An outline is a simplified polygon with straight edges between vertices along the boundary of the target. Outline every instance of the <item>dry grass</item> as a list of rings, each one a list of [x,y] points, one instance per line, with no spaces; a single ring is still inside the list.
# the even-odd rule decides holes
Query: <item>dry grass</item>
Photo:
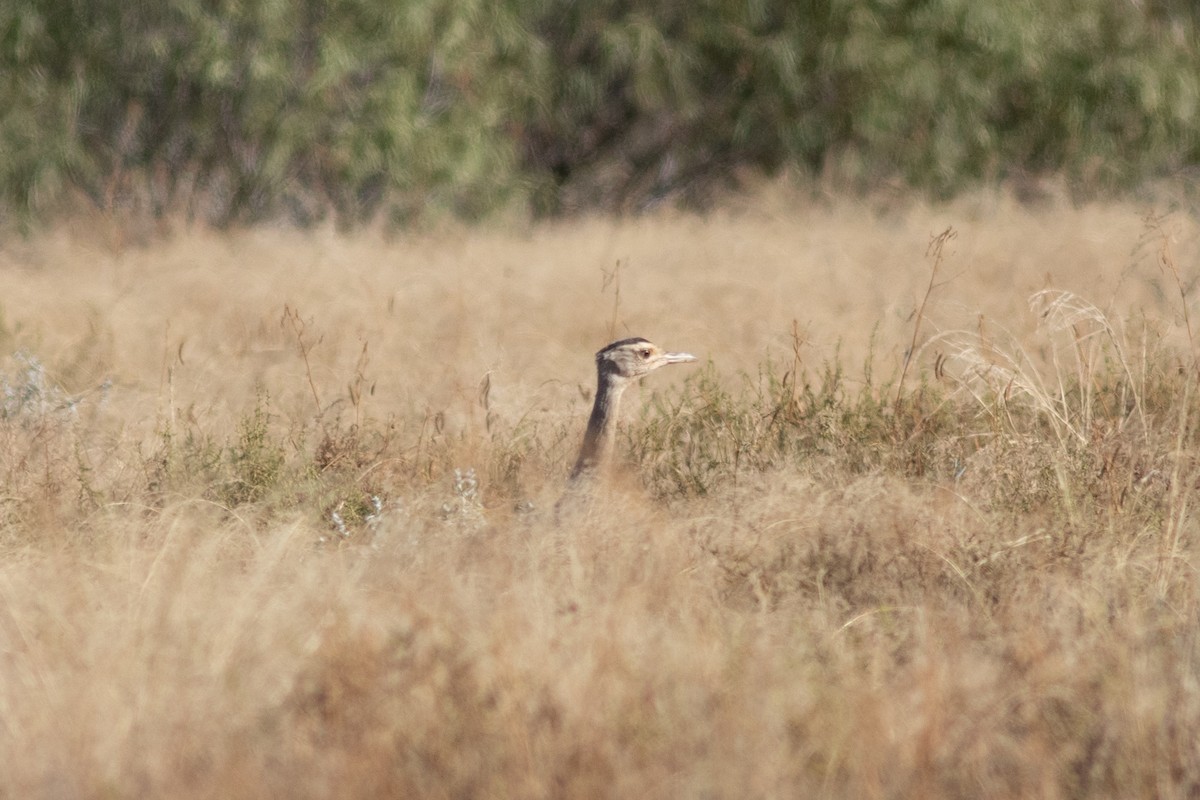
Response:
[[[1195,357],[1190,344],[1200,225],[1182,214],[1149,222],[1135,205],[1022,208],[1002,196],[876,213],[842,200],[819,204],[768,193],[719,215],[585,221],[513,232],[466,228],[411,236],[182,232],[141,246],[117,247],[102,229],[57,231],[0,251],[0,389],[0,795],[15,797],[1193,797],[1200,789],[1200,700]],[[558,527],[548,515],[583,429],[595,348],[630,333],[702,355],[709,367],[655,376],[627,411],[624,474],[599,499],[621,513]],[[929,237],[953,225],[932,287]]]

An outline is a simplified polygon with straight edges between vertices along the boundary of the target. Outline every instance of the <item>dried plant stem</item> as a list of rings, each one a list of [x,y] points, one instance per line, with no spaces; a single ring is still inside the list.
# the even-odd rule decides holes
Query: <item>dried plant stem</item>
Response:
[[[1182,314],[1188,339],[1189,351],[1193,360],[1193,368],[1200,377],[1200,358],[1196,353],[1194,336],[1189,314],[1186,289],[1179,269],[1171,253],[1169,237],[1162,228],[1160,222],[1157,218],[1148,218],[1148,222],[1154,231],[1159,234],[1161,241],[1158,256],[1159,265],[1161,270],[1170,274],[1175,284],[1180,297]]]
[[[611,271],[602,269],[603,278],[601,292],[607,291],[610,285],[613,289],[613,305],[607,333],[609,339],[617,339],[617,332],[621,295],[620,275],[623,263],[618,259]]]
[[[807,333],[801,333],[797,319],[793,319],[791,325],[791,337],[792,359],[791,369],[786,377],[789,384],[789,400],[793,409],[799,408],[800,400],[800,374],[803,367],[802,351],[807,343]]]
[[[315,384],[309,354],[313,347],[321,342],[323,337],[319,337],[316,342],[307,341],[305,337],[308,325],[301,317],[298,310],[285,304],[280,326],[290,328],[296,339],[303,360],[305,365],[307,381],[313,397],[315,408],[315,413],[320,416],[323,408]]]
[[[1179,407],[1178,428],[1174,443],[1173,464],[1162,537],[1159,539],[1156,580],[1159,593],[1163,597],[1169,592],[1180,552],[1181,537],[1189,516],[1189,508],[1192,494],[1188,489],[1196,484],[1193,476],[1185,475],[1185,466],[1189,461],[1186,455],[1191,420],[1190,402],[1193,386],[1193,380],[1185,380],[1183,397]]]
[[[945,245],[957,237],[957,233],[949,226],[943,232],[932,237],[926,251],[926,257],[932,259],[929,282],[920,304],[916,311],[911,341],[905,355],[901,374],[898,381],[894,405],[898,407],[903,391],[905,379],[911,363],[916,353],[920,330],[926,308],[936,285],[937,276],[943,260]]]

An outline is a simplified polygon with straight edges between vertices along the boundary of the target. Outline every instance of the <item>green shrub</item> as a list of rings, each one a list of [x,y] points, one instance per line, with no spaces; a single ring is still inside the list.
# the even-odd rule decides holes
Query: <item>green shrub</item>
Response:
[[[221,224],[283,218],[305,225],[332,215],[346,225],[382,216],[397,222],[445,214],[471,219],[517,204],[544,215],[597,207],[636,210],[664,201],[702,204],[741,173],[829,172],[861,188],[896,179],[939,196],[1009,175],[1065,173],[1080,191],[1112,190],[1185,169],[1200,159],[1200,63],[1195,10],[1181,3],[1137,5],[1119,0],[846,2],[600,0],[596,3],[439,1],[394,4],[368,0],[165,2],[98,0],[13,0],[0,10],[0,201],[29,220],[83,200],[107,211],[150,216],[183,214]]]

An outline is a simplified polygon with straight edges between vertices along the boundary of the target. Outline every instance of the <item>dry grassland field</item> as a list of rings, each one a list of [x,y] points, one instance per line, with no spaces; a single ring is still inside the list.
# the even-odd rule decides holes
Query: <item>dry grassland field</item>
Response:
[[[1005,195],[981,195],[942,206],[807,199],[770,188],[717,212],[410,233],[174,230],[132,243],[92,219],[5,241],[0,261],[0,797],[863,798],[1186,798],[1200,794],[1200,680],[1196,326],[1200,231],[1196,216],[1160,203],[1023,206]],[[594,352],[611,340],[636,335],[700,358],[653,374],[625,397],[612,471],[579,515],[554,514],[585,427],[595,383]]]

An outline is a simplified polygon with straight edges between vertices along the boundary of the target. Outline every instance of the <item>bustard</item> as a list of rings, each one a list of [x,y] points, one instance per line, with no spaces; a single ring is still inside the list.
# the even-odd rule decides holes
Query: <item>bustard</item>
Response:
[[[642,337],[634,337],[613,342],[596,353],[597,377],[597,388],[593,407],[578,458],[570,474],[569,483],[574,486],[598,472],[611,456],[615,436],[620,398],[627,387],[649,373],[666,365],[697,361],[696,357],[687,353],[665,351]]]

